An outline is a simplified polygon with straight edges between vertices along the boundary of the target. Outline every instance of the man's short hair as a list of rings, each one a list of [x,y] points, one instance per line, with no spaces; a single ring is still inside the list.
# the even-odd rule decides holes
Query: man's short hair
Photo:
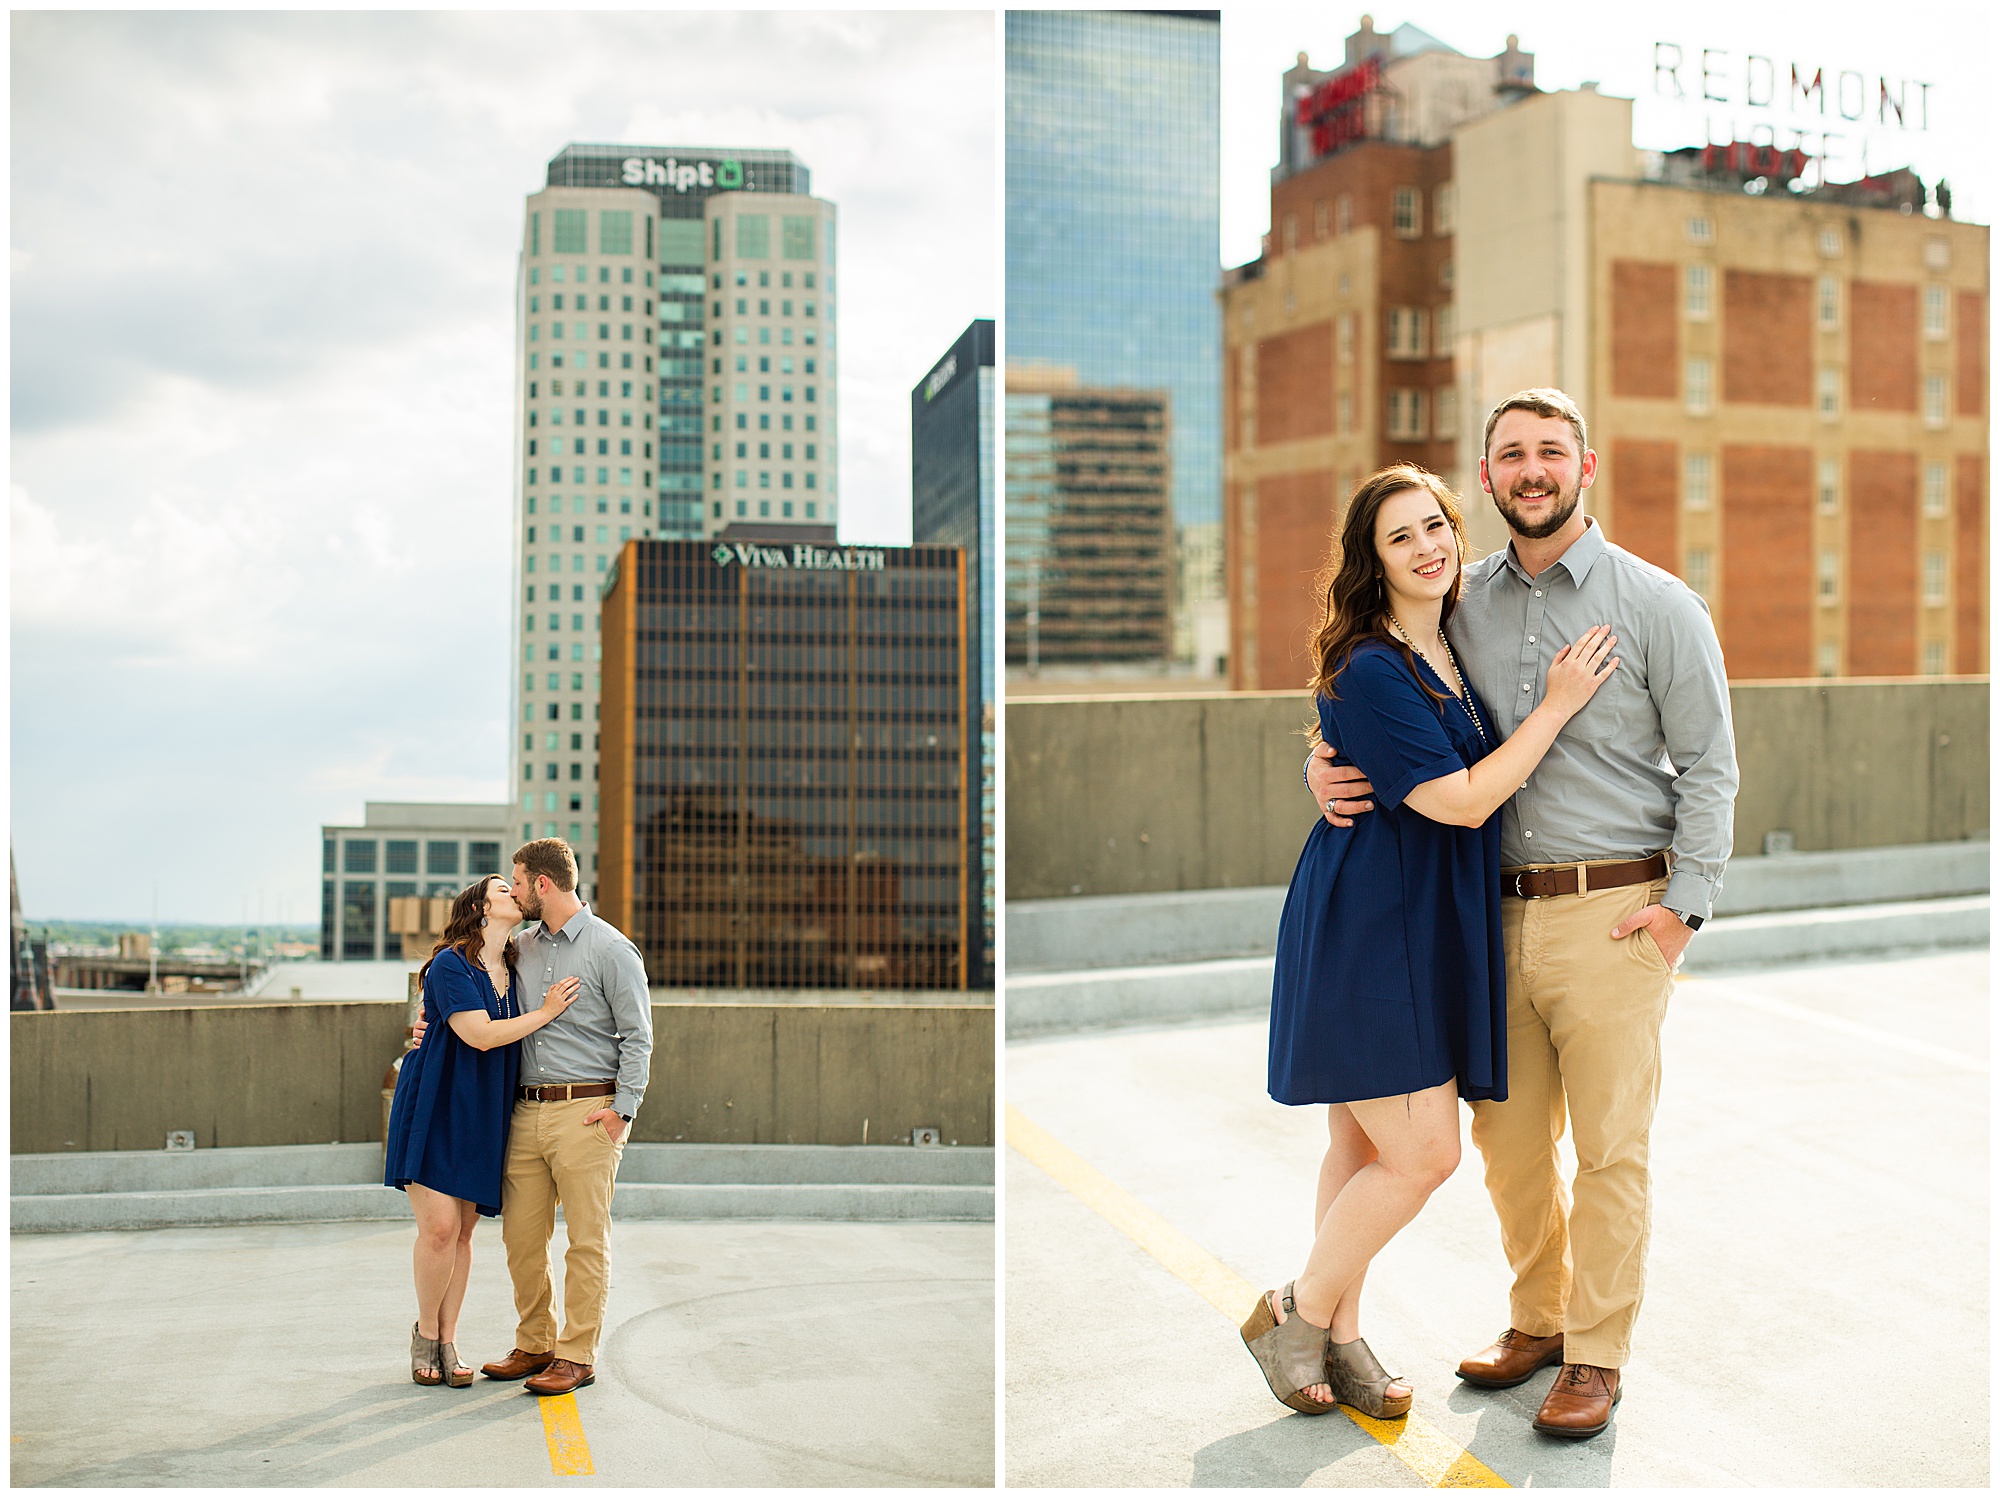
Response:
[[[1482,458],[1489,456],[1492,434],[1500,416],[1510,410],[1521,409],[1543,417],[1558,417],[1567,421],[1576,437],[1579,454],[1589,450],[1584,418],[1575,402],[1565,392],[1549,387],[1537,387],[1518,392],[1497,405],[1487,419],[1482,442]]]
[[[524,867],[531,882],[539,876],[547,876],[557,888],[567,892],[575,890],[578,882],[578,867],[574,852],[566,841],[558,838],[542,838],[525,843],[513,853],[512,864]]]

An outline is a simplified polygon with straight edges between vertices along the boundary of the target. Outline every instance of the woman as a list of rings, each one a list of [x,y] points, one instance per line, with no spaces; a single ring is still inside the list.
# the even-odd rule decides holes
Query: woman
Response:
[[[1555,655],[1542,701],[1503,744],[1487,706],[1470,692],[1442,631],[1459,597],[1465,534],[1454,496],[1438,477],[1409,464],[1378,471],[1354,492],[1325,571],[1327,606],[1313,645],[1319,735],[1372,780],[1377,809],[1343,830],[1317,821],[1294,873],[1281,919],[1270,1025],[1269,1092],[1280,1104],[1328,1103],[1329,1146],[1319,1173],[1314,1244],[1295,1282],[1262,1298],[1241,1331],[1279,1400],[1308,1415],[1345,1404],[1378,1419],[1404,1416],[1412,1401],[1410,1386],[1386,1373],[1359,1335],[1359,1298],[1369,1262],[1457,1166],[1459,1154],[1457,1099],[1505,1099],[1505,971],[1499,921],[1499,807],[1525,782],[1563,726],[1618,664],[1608,628],[1596,627]]]
[[[456,1325],[470,1270],[472,1234],[478,1215],[498,1215],[508,1126],[513,1107],[519,1040],[559,1016],[576,997],[578,979],[566,979],[550,987],[539,1009],[522,1015],[516,996],[515,947],[508,934],[523,919],[505,879],[495,876],[476,881],[455,897],[442,939],[419,972],[429,1039],[406,1057],[399,1073],[388,1130],[384,1183],[407,1191],[418,1226],[414,1265],[418,1312],[411,1345],[411,1378],[423,1385],[470,1386],[474,1372],[456,1356]]]

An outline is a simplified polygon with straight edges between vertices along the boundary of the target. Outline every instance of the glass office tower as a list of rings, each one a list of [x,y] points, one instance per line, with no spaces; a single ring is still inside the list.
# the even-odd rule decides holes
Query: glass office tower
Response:
[[[981,918],[974,933],[979,938],[968,964],[974,987],[990,985],[994,927],[994,695],[992,610],[994,597],[995,416],[994,401],[995,324],[991,319],[975,319],[911,392],[913,543],[958,546],[967,554],[967,655],[979,665],[967,674],[965,723],[968,755],[975,768],[968,781],[980,792],[968,805],[968,846],[977,860],[972,882],[980,893]]]
[[[1219,553],[1205,541],[1220,530],[1221,502],[1219,263],[1219,12],[1009,11],[1006,35],[1006,303],[1008,368],[1067,370],[1079,387],[1167,391],[1171,436],[1172,512],[1181,547],[1214,559],[1182,584],[1179,654],[1189,650],[1184,616],[1197,603],[1221,597]],[[1014,521],[1012,473],[1007,514]],[[1010,615],[1026,606],[1009,597]]]

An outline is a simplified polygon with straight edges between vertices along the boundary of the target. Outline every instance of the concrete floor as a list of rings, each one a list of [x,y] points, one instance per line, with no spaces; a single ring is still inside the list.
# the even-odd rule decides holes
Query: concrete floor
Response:
[[[619,1223],[614,1230],[614,1284],[595,1384],[574,1395],[595,1475],[555,1477],[539,1401],[516,1385],[478,1379],[470,1389],[421,1388],[408,1381],[411,1226],[348,1222],[13,1237],[11,1479],[18,1486],[991,1486],[994,1474],[994,1232],[985,1224]],[[497,1223],[481,1221],[459,1350],[474,1367],[509,1350],[515,1322]]]
[[[1374,1264],[1364,1307],[1364,1332],[1386,1364],[1415,1381],[1418,1413],[1514,1486],[1979,1486],[1989,1484],[1988,953],[1979,952],[1681,981],[1665,1026],[1665,1088],[1654,1136],[1655,1217],[1648,1290],[1616,1423],[1596,1441],[1559,1444],[1528,1429],[1553,1369],[1510,1392],[1475,1393],[1451,1373],[1506,1325],[1508,1277],[1474,1153]],[[1416,1474],[1344,1417],[1302,1418],[1274,1403],[1231,1322],[1082,1201],[1011,1149],[1006,1156],[1006,1466],[1009,1485],[1416,1486]],[[1307,1248],[1324,1113],[1273,1105],[1265,1094],[1265,1026],[1259,1020],[1014,1043],[1007,1050],[1008,1104],[1251,1283],[1275,1286],[1295,1274]]]

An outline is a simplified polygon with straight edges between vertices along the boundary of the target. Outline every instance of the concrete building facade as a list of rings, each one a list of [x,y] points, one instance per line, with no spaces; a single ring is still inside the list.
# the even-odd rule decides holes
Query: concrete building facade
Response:
[[[573,144],[550,161],[546,187],[526,199],[517,294],[516,660],[511,767],[520,837],[564,836],[576,850],[586,891],[596,877],[601,650],[599,599],[613,557],[628,538],[701,538],[745,522],[825,533],[837,520],[834,206],[810,196],[809,172],[790,152]]]
[[[1505,530],[1476,481],[1480,439],[1491,406],[1522,387],[1559,386],[1581,402],[1601,469],[1584,502],[1612,539],[1681,576],[1711,603],[1733,678],[1972,673],[1987,670],[1987,229],[1942,216],[1910,173],[1806,189],[1797,162],[1743,148],[1646,154],[1631,147],[1631,102],[1586,89],[1541,93],[1516,39],[1495,59],[1442,59],[1432,38],[1378,37],[1363,24],[1339,73],[1294,69],[1265,255],[1225,276],[1225,532],[1235,686],[1289,688],[1307,680],[1306,644],[1319,610],[1308,588],[1356,481],[1384,463],[1410,460],[1441,474],[1462,494],[1475,552],[1504,545]],[[1303,158],[1301,117],[1315,124],[1324,156]]]
[[[520,840],[510,841],[514,817],[508,805],[366,802],[363,824],[322,826],[321,960],[330,961],[388,961],[403,955],[401,942],[389,931],[390,900],[455,897],[475,876],[512,873],[507,860]]]

